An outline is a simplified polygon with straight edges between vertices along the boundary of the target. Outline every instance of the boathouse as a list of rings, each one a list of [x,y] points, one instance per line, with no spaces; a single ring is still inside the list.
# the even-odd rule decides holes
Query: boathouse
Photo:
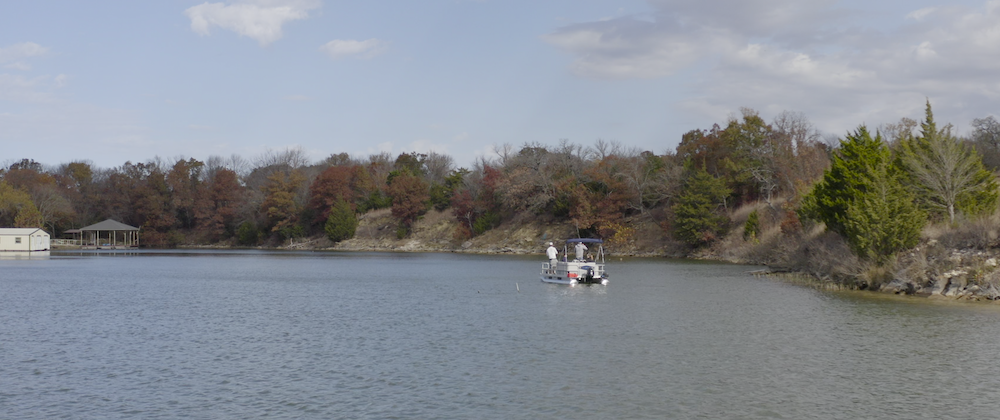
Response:
[[[48,251],[50,248],[50,235],[41,228],[0,228],[0,252],[37,252]]]
[[[79,229],[75,229],[67,232],[79,236],[79,240],[80,246],[84,249],[120,249],[137,248],[139,245],[139,228],[128,225],[108,218],[107,220],[88,226]]]

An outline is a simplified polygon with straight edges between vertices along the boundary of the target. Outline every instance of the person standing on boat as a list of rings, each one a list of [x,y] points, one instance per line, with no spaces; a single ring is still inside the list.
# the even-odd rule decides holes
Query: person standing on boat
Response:
[[[555,270],[556,265],[557,261],[557,256],[558,252],[553,243],[549,241],[549,246],[546,251],[547,256],[550,262],[550,270]]]
[[[577,242],[576,246],[575,247],[576,259],[579,260],[584,260],[585,254],[588,248],[581,242]]]

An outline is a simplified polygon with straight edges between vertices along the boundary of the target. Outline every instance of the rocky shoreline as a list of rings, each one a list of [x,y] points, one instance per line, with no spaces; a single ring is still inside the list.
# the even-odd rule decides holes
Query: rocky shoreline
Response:
[[[819,276],[803,271],[795,271],[761,264],[764,268],[748,273],[754,275],[766,275],[784,281],[808,284],[826,289],[870,291],[891,294],[964,301],[995,301],[1000,303],[1000,289],[996,285],[1000,280],[1000,255],[976,250],[950,250],[945,258],[929,258],[918,250],[896,264],[898,269],[885,283],[873,283],[859,275],[853,282],[843,278],[835,279],[829,276]],[[477,254],[541,255],[545,241],[539,240],[537,249],[503,245],[495,246],[483,246],[468,240],[456,247],[444,242],[426,242],[416,239],[409,240],[376,242],[366,241],[352,241],[327,247],[313,247],[307,249],[364,252],[443,252]],[[614,256],[631,257],[689,258],[743,264],[754,264],[745,260],[724,258],[718,255],[683,256],[665,254],[661,246],[660,252],[631,249],[611,252]],[[917,272],[914,266],[923,266],[922,272]],[[303,249],[294,246],[278,249]]]

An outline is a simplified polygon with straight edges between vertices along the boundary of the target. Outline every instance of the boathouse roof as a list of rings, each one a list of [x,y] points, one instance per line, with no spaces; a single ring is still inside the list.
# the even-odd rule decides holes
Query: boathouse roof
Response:
[[[140,229],[111,219],[107,219],[107,220],[88,226],[78,229],[81,231],[137,231]]]

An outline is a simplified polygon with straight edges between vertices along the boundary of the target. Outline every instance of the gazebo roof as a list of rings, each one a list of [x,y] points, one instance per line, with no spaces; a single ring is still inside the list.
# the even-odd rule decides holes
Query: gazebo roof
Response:
[[[107,219],[107,220],[88,226],[78,229],[81,231],[137,231],[140,229],[111,219]]]

